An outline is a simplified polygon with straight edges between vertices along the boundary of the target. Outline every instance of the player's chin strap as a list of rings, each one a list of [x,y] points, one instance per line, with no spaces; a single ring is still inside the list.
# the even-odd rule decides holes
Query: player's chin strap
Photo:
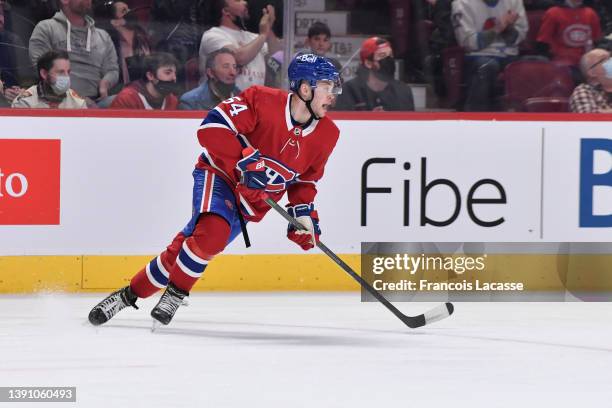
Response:
[[[297,97],[302,101],[304,102],[309,112],[314,120],[320,120],[320,116],[319,118],[314,112],[311,106],[311,102],[313,101],[314,97],[314,93],[316,89],[316,87],[311,87],[312,91],[312,96],[310,100],[306,100],[300,95],[299,90],[296,93]]]

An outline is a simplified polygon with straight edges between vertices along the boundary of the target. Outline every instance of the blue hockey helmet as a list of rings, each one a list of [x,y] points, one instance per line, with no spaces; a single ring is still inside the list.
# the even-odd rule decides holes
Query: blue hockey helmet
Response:
[[[310,53],[303,53],[294,57],[288,68],[289,89],[296,93],[302,81],[306,81],[313,88],[317,86],[317,81],[330,81],[332,85],[331,93],[336,94],[340,94],[342,90],[340,74],[332,62],[330,62],[327,58]]]

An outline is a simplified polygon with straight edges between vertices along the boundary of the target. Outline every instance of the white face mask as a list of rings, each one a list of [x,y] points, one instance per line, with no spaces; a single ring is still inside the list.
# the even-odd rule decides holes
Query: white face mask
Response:
[[[50,86],[54,93],[59,96],[65,94],[70,88],[70,78],[69,76],[59,75],[56,79],[55,83],[51,83]]]

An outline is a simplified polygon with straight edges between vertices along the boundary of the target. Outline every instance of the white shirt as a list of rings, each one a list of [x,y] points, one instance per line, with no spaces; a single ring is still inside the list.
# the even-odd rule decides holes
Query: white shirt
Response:
[[[203,33],[199,52],[201,67],[205,66],[206,56],[212,52],[224,47],[234,50],[240,48],[256,39],[259,35],[243,30],[236,30],[226,27],[221,26],[212,28]],[[266,66],[264,57],[268,52],[268,46],[264,43],[263,47],[252,61],[242,67],[242,71],[236,80],[236,85],[239,89],[244,90],[252,85],[264,85],[266,70]]]
[[[526,36],[528,29],[528,22],[522,0],[499,0],[496,6],[490,7],[482,0],[453,0],[452,5],[452,19],[457,40],[460,46],[464,47],[468,55],[498,56],[502,57],[518,55],[518,45]],[[484,48],[480,48],[478,42],[478,33],[489,28],[493,28],[509,10],[516,12],[519,16],[513,27],[518,31],[518,36],[514,44],[508,45],[499,36],[490,44]]]

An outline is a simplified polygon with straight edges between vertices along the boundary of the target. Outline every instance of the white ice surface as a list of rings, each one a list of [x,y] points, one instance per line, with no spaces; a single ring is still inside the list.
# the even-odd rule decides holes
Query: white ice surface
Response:
[[[181,307],[171,325],[151,334],[149,312],[157,298],[140,301],[140,310],[125,310],[100,329],[84,324],[89,310],[103,295],[74,295],[0,296],[0,386],[77,386],[77,403],[37,403],[1,404],[16,407],[178,407],[451,407],[612,407],[612,303],[457,303],[454,316],[431,326],[415,330],[408,329],[378,303],[360,303],[358,294],[227,294],[193,294],[188,307]],[[433,305],[424,303],[397,303],[406,314],[419,314]]]

